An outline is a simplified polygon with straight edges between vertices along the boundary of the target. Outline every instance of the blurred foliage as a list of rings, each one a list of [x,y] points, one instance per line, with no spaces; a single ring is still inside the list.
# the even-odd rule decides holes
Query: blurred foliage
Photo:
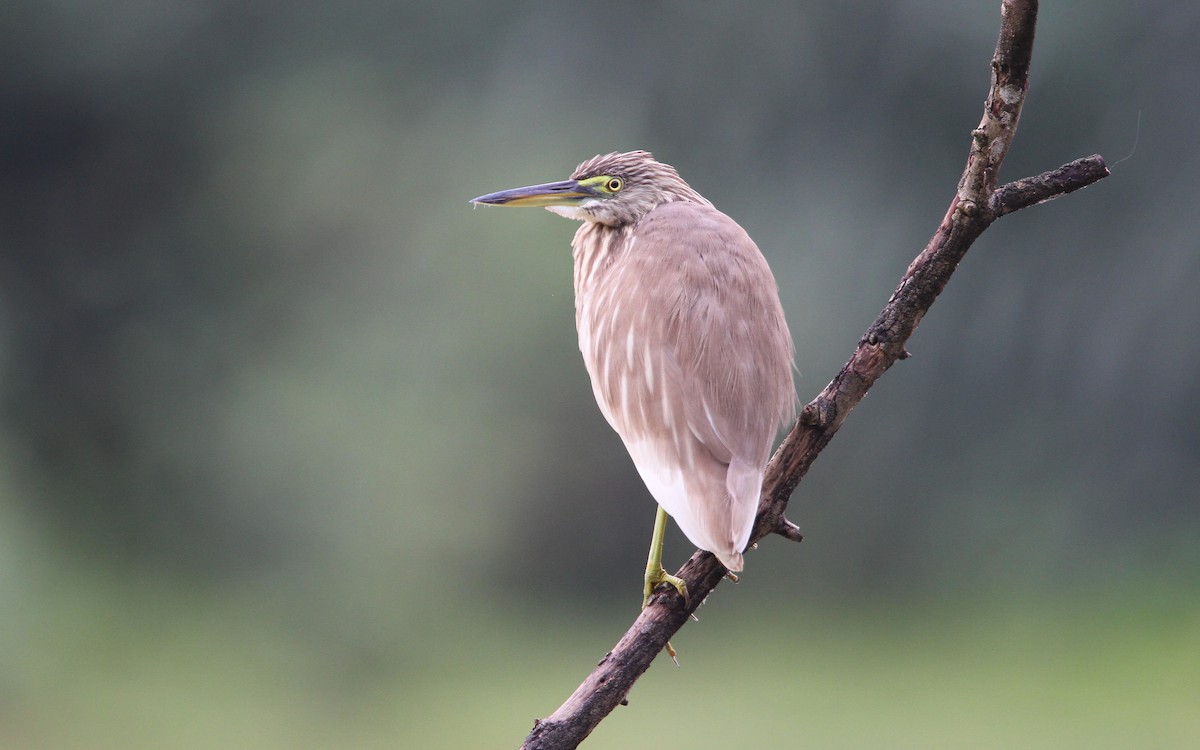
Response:
[[[751,232],[776,270],[797,344],[801,399],[809,399],[838,368],[944,212],[978,118],[997,28],[996,3],[893,2],[737,7],[715,3],[121,3],[15,0],[0,16],[0,600],[0,746],[9,747],[450,746],[516,744],[534,717],[554,709],[631,618],[654,509],[618,441],[598,414],[574,344],[568,222],[541,212],[471,211],[465,201],[481,192],[565,177],[579,160],[614,149],[649,148]],[[808,536],[800,548],[769,540],[751,559],[743,585],[715,597],[703,626],[683,632],[686,672],[656,667],[588,746],[620,747],[667,730],[661,704],[721,705],[686,742],[789,744],[797,734],[828,746],[1119,746],[1194,747],[1200,730],[1182,705],[1197,694],[1200,546],[1200,347],[1200,258],[1193,182],[1200,7],[1187,2],[1044,4],[1029,99],[1004,178],[1018,178],[1099,151],[1115,173],[1094,188],[1001,220],[983,237],[909,345],[914,354],[878,384],[798,490],[790,514]],[[795,727],[762,726],[764,710],[794,716]],[[691,548],[674,532],[667,557],[680,562]],[[946,610],[965,598],[987,616]]]

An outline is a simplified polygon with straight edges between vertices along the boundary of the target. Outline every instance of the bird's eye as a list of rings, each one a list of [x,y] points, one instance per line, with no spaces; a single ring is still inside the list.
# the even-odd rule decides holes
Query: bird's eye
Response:
[[[608,189],[607,190],[614,193],[620,191],[623,187],[624,183],[619,177],[611,177],[604,186]]]

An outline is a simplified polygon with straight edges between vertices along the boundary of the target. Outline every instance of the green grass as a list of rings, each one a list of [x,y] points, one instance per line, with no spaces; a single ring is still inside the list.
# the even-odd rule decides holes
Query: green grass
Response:
[[[977,606],[949,600],[919,607],[789,611],[775,605],[718,597],[674,639],[683,667],[660,658],[630,694],[630,706],[618,708],[583,745],[591,750],[640,747],[987,748],[1200,748],[1200,606],[1193,591],[1186,597],[1167,593],[1141,599],[1114,597]],[[380,656],[306,636],[237,602],[134,600],[117,603],[100,596],[72,598],[23,633],[23,647],[0,682],[0,748],[114,748],[489,748],[517,746],[536,717],[551,713],[618,637],[632,611],[564,614],[490,608],[426,624],[417,632],[397,634],[397,650]]]

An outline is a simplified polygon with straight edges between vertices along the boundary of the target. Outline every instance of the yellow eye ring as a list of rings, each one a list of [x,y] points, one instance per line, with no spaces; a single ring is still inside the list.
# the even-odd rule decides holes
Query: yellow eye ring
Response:
[[[612,177],[604,184],[607,190],[614,193],[620,191],[624,185],[623,181],[618,177]]]

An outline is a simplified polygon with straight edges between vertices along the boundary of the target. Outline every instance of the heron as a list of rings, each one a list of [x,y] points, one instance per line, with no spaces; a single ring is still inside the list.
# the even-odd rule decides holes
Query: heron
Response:
[[[643,609],[659,583],[671,584],[688,603],[686,583],[662,567],[663,541],[668,515],[695,546],[716,556],[734,580],[745,564],[743,557],[756,515],[766,466],[780,426],[795,417],[796,399],[793,382],[794,352],[774,276],[760,250],[742,227],[688,185],[673,167],[640,150],[596,156],[581,163],[567,180],[505,190],[473,198],[471,204],[543,208],[583,223],[572,240],[576,322],[579,346],[600,411],[622,440],[638,472],[658,506],[643,582]]]

